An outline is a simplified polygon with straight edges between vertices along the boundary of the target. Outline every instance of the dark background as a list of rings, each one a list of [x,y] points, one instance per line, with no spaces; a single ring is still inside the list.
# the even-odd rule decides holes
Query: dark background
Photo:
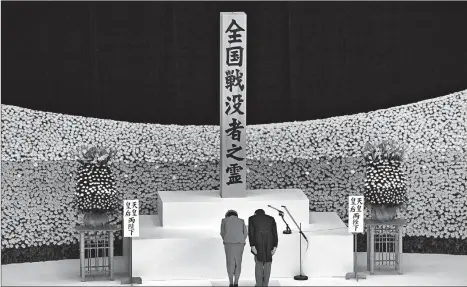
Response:
[[[2,104],[14,105],[37,110],[126,121],[171,124],[219,124],[219,12],[243,11],[247,13],[248,51],[248,124],[306,120],[371,111],[440,96],[467,89],[467,2],[97,2],[2,2]]]

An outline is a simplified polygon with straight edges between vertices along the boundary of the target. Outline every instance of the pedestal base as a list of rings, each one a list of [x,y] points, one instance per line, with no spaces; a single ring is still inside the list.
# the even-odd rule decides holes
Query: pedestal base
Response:
[[[303,281],[308,280],[308,276],[304,275],[296,275],[295,277],[294,275],[294,280]]]
[[[358,281],[360,279],[366,279],[366,275],[365,275],[361,273],[350,272],[346,274],[345,279],[347,280],[352,279],[356,279]]]
[[[122,279],[121,283],[122,285],[127,284],[142,284],[142,279],[139,277],[131,277],[123,279]]]

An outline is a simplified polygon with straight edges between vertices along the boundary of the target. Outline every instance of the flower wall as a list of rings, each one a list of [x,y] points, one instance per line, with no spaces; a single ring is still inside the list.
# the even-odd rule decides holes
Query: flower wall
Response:
[[[447,238],[467,238],[467,145],[467,90],[454,94],[405,106],[354,115],[311,121],[247,126],[247,185],[248,189],[287,188],[301,188],[309,197],[311,211],[335,211],[346,221],[348,195],[363,194],[365,169],[361,151],[366,141],[379,142],[385,139],[392,139],[405,143],[408,148],[408,159],[402,166],[406,174],[409,202],[406,210],[399,214],[410,221],[404,233],[413,236],[429,236]],[[76,172],[79,165],[74,159],[76,146],[99,144],[116,149],[116,164],[111,168],[116,180],[115,187],[124,194],[124,199],[140,198],[143,214],[156,214],[157,190],[202,190],[219,188],[219,126],[185,126],[129,123],[49,113],[2,105],[2,249],[77,242],[73,228],[80,219],[71,203],[74,196]]]

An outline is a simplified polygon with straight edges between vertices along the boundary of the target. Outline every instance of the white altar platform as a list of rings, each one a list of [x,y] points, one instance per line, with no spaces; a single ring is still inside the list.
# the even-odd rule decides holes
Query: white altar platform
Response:
[[[133,277],[140,277],[144,282],[158,280],[180,280],[223,279],[227,276],[223,243],[220,234],[221,221],[228,209],[235,209],[248,225],[248,217],[254,214],[255,210],[261,208],[276,219],[279,238],[278,248],[273,258],[274,263],[271,272],[271,278],[292,278],[300,273],[300,238],[297,228],[288,214],[284,212],[285,219],[292,230],[292,234],[288,235],[282,233],[287,227],[277,211],[268,207],[270,205],[282,210],[281,206],[286,206],[298,224],[302,223],[302,229],[309,240],[308,249],[306,241],[302,239],[302,260],[304,273],[310,277],[325,277],[342,276],[352,271],[353,255],[353,238],[337,214],[333,212],[309,212],[309,200],[300,189],[288,189],[283,190],[271,189],[267,190],[248,190],[246,198],[221,198],[218,191],[167,191],[159,192],[158,207],[158,215],[139,216],[139,237],[133,238],[132,257]],[[254,279],[254,259],[247,240],[243,257],[242,279]]]
[[[142,278],[143,282],[157,280],[181,280],[222,279],[226,278],[225,257],[222,241],[220,237],[218,228],[197,230],[192,229],[166,228],[161,227],[157,216],[140,216],[140,237],[133,239],[133,254],[132,258],[133,276]],[[353,257],[353,240],[352,235],[348,233],[345,225],[335,213],[322,213],[310,212],[309,217],[311,224],[301,226],[309,241],[308,251],[306,242],[302,239],[303,272],[311,278],[343,276],[352,269]],[[279,243],[277,251],[273,258],[274,261],[270,277],[279,278],[291,278],[299,273],[299,235],[296,228],[292,228],[292,235],[281,234],[283,229],[279,229]],[[254,261],[247,242],[244,253],[241,275],[243,279],[254,279]]]
[[[261,208],[268,214],[275,217],[278,224],[282,223],[282,219],[278,216],[278,212],[268,207],[270,205],[279,209],[285,205],[299,225],[301,223],[305,224],[308,223],[309,201],[306,195],[299,189],[266,189],[264,190],[247,190],[245,198],[221,198],[219,190],[197,191],[160,191],[157,203],[157,208],[161,223],[163,227],[206,229],[218,229],[219,225],[220,219],[224,217],[227,210],[234,209],[238,212],[239,216],[247,221],[248,217],[254,214],[254,211]],[[289,226],[293,222],[289,219]]]
[[[288,214],[284,212],[285,219],[292,230],[290,236],[282,233],[287,227],[277,211],[268,207],[268,205],[284,210],[280,206],[286,206],[298,224],[302,223],[302,229],[309,240],[308,249],[306,241],[302,239],[302,261],[304,274],[310,277],[325,277],[344,276],[353,269],[353,236],[347,232],[347,227],[335,212],[309,212],[309,200],[300,189],[273,190],[248,190],[246,198],[225,199],[220,197],[219,191],[169,191],[159,192],[158,207],[158,215],[139,216],[139,237],[133,238],[132,249],[132,268],[134,277],[140,277],[144,282],[158,280],[181,280],[222,279],[226,278],[226,268],[224,248],[220,233],[221,220],[228,209],[235,209],[248,225],[248,217],[254,214],[255,210],[261,208],[276,219],[279,238],[278,248],[274,256],[271,277],[278,278],[292,278],[300,273],[300,238],[297,228]],[[244,251],[241,276],[245,279],[254,279],[254,259],[247,242]]]

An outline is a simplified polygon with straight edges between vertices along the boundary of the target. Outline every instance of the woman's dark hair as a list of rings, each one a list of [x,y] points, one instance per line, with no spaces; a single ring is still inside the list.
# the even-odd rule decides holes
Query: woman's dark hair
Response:
[[[238,213],[237,212],[232,210],[232,211],[227,212],[225,216],[226,218],[232,216],[237,216],[238,218]]]

